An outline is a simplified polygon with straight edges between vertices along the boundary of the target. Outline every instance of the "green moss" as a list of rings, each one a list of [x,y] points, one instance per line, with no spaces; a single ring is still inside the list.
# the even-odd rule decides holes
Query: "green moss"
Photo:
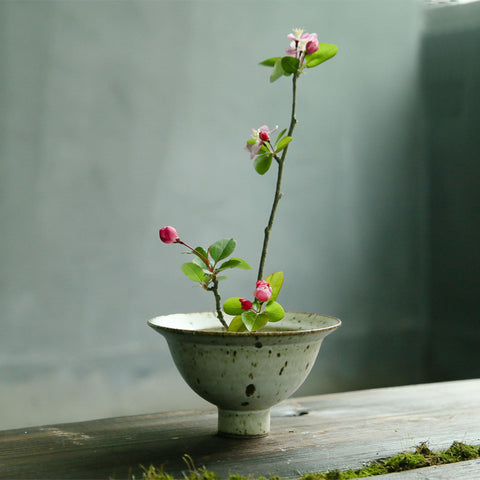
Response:
[[[480,447],[466,444],[459,442],[455,442],[445,451],[440,453],[443,463],[453,463],[459,461],[469,460],[477,458],[480,456]]]
[[[351,469],[343,471],[335,470],[324,472],[317,472],[306,473],[298,480],[345,480],[373,476],[431,466],[475,459],[480,457],[480,447],[457,442],[453,442],[451,446],[447,449],[436,453],[429,449],[426,442],[417,446],[413,452],[406,451],[385,459],[370,462],[364,467],[356,470]],[[183,458],[190,472],[181,480],[221,480],[218,476],[204,467],[197,469],[191,457],[185,454]],[[175,478],[164,472],[163,467],[157,468],[151,466],[143,469],[142,480],[175,480]],[[253,478],[239,475],[230,475],[228,480],[285,480],[278,476]],[[135,476],[130,479],[135,480]]]
[[[384,463],[387,468],[388,472],[395,472],[402,471],[428,466],[427,460],[423,454],[409,452],[405,452],[387,459]]]

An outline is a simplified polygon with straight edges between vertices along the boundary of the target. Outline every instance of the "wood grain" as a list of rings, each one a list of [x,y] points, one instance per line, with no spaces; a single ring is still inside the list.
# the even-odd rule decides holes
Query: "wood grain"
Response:
[[[132,474],[141,479],[140,465],[163,465],[168,473],[179,476],[187,469],[181,457],[188,453],[199,467],[203,465],[225,478],[230,473],[260,476],[278,475],[288,478],[296,478],[303,472],[361,467],[365,461],[386,457],[427,441],[432,449],[446,448],[455,440],[480,445],[480,379],[368,390],[293,399],[275,408],[272,414],[272,431],[270,436],[253,440],[241,440],[222,438],[216,435],[216,411],[184,411],[115,418],[4,431],[0,432],[0,479],[123,479]],[[447,466],[437,467],[438,472],[446,471]],[[459,470],[470,467],[448,466]],[[465,478],[477,478],[469,472]]]

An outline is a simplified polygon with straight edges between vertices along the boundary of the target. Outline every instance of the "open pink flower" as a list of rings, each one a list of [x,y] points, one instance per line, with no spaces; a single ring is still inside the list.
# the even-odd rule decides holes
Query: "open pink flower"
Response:
[[[278,129],[278,125],[271,131],[267,125],[263,125],[257,130],[253,128],[252,138],[255,139],[255,142],[249,142],[244,149],[250,152],[250,158],[253,159],[258,153],[262,146],[265,142],[269,142],[270,138],[270,135]]]
[[[286,37],[292,40],[289,47],[286,51],[287,55],[295,57],[299,59],[303,53],[312,54],[318,50],[318,38],[316,33],[311,34],[309,33],[304,33],[304,29],[293,29],[293,33],[290,34]]]
[[[270,298],[272,294],[272,289],[269,283],[263,280],[258,280],[256,283],[256,287],[254,291],[254,295],[259,301],[264,302],[268,301]]]
[[[242,309],[247,311],[251,309],[253,305],[252,302],[246,299],[242,298],[239,299],[241,306]]]
[[[170,226],[165,226],[167,227],[164,227],[159,230],[159,234],[161,241],[167,244],[176,243],[179,239],[177,232],[175,228]]]

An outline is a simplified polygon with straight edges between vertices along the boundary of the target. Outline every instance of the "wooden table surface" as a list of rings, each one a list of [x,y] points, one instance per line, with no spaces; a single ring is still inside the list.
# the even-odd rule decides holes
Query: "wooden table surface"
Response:
[[[454,440],[480,445],[480,380],[459,381],[367,390],[292,399],[275,408],[272,413],[272,431],[268,437],[251,440],[226,439],[216,436],[216,411],[183,411],[104,419],[84,422],[0,431],[0,479],[123,479],[132,474],[141,479],[140,465],[164,465],[165,471],[180,478],[187,469],[182,456],[189,453],[197,467],[204,465],[224,478],[231,473],[260,476],[277,475],[288,478],[296,478],[304,472],[363,467],[364,462],[396,454],[427,440],[431,449],[447,448]],[[391,479],[480,479],[480,459],[454,464],[377,477]]]

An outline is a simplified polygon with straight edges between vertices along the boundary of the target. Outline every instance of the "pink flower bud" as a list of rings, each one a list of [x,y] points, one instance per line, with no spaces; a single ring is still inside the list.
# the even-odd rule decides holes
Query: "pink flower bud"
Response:
[[[253,305],[252,302],[246,299],[242,298],[239,299],[239,300],[241,304],[241,308],[244,310],[248,310],[247,311],[251,309]]]
[[[271,288],[269,283],[263,280],[260,280],[256,282],[256,288],[254,291],[254,295],[259,301],[264,302],[268,301],[270,298],[272,294],[272,288]]]
[[[167,244],[176,243],[176,242],[179,238],[177,232],[174,227],[169,226],[165,226],[167,227],[164,227],[159,230],[159,234],[161,241]]]
[[[318,50],[319,46],[318,38],[316,33],[310,35],[310,38],[306,45],[306,50],[305,48],[306,54],[310,55],[314,53]]]

